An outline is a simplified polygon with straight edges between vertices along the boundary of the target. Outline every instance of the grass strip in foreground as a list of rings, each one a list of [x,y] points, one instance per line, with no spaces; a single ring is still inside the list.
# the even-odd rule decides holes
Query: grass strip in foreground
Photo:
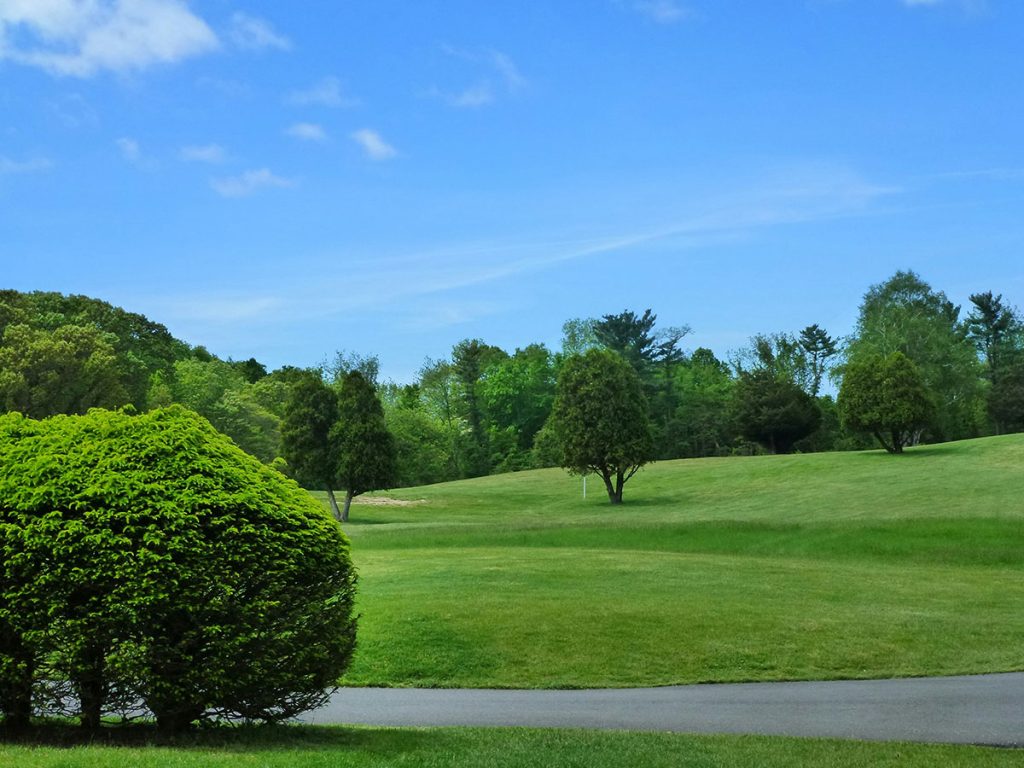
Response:
[[[0,765],[21,768],[270,768],[372,768],[387,766],[452,768],[580,766],[590,768],[633,766],[703,768],[769,768],[797,766],[872,767],[898,766],[902,768],[1024,766],[1024,751],[964,746],[864,742],[744,736],[691,736],[674,734],[522,729],[395,729],[390,728],[296,727],[216,729],[177,740],[173,745],[147,746],[146,741],[156,735],[149,730],[112,731],[107,737],[113,744],[76,745],[79,735],[70,728],[41,733],[42,745],[0,744]]]

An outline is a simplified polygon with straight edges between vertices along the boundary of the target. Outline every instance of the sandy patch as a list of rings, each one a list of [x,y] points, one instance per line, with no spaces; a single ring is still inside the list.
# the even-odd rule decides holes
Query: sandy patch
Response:
[[[397,499],[379,496],[374,496],[370,497],[357,497],[352,503],[363,505],[384,506],[400,506],[400,507],[421,505],[427,503],[426,499],[411,500]]]

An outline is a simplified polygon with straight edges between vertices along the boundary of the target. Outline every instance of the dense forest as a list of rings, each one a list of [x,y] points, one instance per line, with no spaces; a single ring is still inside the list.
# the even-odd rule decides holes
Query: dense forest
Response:
[[[973,294],[966,312],[912,272],[899,272],[866,292],[853,335],[838,339],[815,323],[796,333],[761,333],[723,359],[707,348],[685,349],[688,327],[659,327],[654,311],[629,312],[565,321],[559,350],[534,343],[510,352],[474,338],[458,342],[447,359],[426,360],[414,383],[378,381],[378,358],[341,352],[315,370],[329,386],[340,386],[347,373],[358,369],[376,388],[397,447],[397,483],[407,486],[557,464],[560,453],[549,419],[560,370],[568,358],[598,347],[618,353],[638,372],[646,396],[658,459],[775,452],[845,450],[872,446],[871,436],[843,421],[832,393],[841,386],[845,372],[862,361],[899,352],[911,360],[929,405],[927,424],[912,435],[912,441],[934,442],[1024,430],[1024,322],[1016,309],[992,292]],[[197,411],[249,453],[288,472],[281,454],[281,426],[292,389],[308,370],[287,366],[270,372],[258,360],[225,360],[173,337],[163,325],[96,299],[45,292],[6,291],[0,293],[0,409],[40,418],[59,413],[83,413],[91,407],[149,409],[177,402]]]

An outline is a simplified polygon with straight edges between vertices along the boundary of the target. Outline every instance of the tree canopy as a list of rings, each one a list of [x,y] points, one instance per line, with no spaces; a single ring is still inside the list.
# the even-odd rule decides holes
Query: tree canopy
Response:
[[[880,355],[864,356],[852,361],[847,365],[838,399],[838,407],[844,424],[851,429],[869,432],[889,453],[901,453],[906,445],[911,444],[933,416],[934,405],[918,367],[902,352],[896,351],[885,357]]]
[[[638,374],[621,356],[606,350],[590,350],[586,354],[569,358],[562,367],[558,380],[552,415],[553,425],[561,446],[563,467],[576,474],[595,473],[602,476],[611,504],[621,504],[624,485],[641,467],[652,459],[654,448],[645,397]]]

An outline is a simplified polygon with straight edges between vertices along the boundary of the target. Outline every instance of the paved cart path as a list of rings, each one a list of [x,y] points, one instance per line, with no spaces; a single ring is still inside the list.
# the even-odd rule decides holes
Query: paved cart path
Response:
[[[301,718],[304,722],[322,724],[361,724],[383,726],[501,726],[556,727],[701,733],[734,733],[980,744],[1024,747],[1024,672],[973,676],[855,681],[717,684],[634,689],[556,690],[397,689],[353,688],[338,691],[326,706]]]

